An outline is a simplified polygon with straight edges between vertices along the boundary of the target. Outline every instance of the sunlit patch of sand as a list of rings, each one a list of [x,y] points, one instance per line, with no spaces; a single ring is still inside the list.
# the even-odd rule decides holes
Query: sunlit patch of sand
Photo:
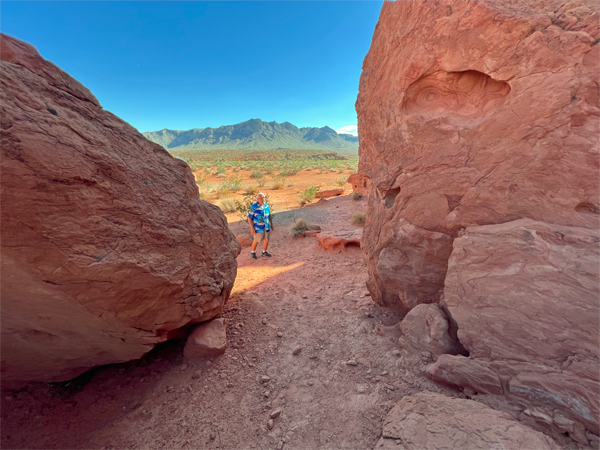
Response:
[[[302,261],[286,266],[252,266],[238,267],[237,275],[231,295],[232,297],[269,279],[277,275],[297,268],[303,265],[306,262]]]

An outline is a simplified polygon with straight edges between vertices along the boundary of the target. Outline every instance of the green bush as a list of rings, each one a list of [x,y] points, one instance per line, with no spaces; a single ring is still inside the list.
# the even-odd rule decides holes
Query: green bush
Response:
[[[308,222],[304,219],[302,218],[298,218],[295,222],[290,228],[290,233],[292,237],[295,237],[309,230],[310,226]]]
[[[319,190],[318,186],[307,187],[299,196],[300,204],[303,205],[308,204],[314,200],[316,195]]]
[[[257,185],[261,187],[266,185],[266,180],[264,176],[263,176],[256,179],[257,183]]]
[[[245,191],[246,194],[250,194],[255,195],[259,192],[259,190],[258,186],[246,186]]]
[[[235,210],[237,210],[241,220],[247,220],[249,211],[251,207],[256,201],[256,194],[252,193],[244,193],[242,202],[235,200]],[[270,204],[271,210],[271,215],[274,210],[273,206],[269,202],[269,195],[265,193],[265,202]]]
[[[251,173],[250,177],[256,179],[264,178],[264,176],[263,172],[256,170]]]

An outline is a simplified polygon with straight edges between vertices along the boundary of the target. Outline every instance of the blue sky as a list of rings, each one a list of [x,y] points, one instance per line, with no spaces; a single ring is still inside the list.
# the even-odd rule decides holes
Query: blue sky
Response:
[[[335,129],[356,125],[355,103],[362,63],[370,44],[383,1],[361,1],[167,2],[83,2],[22,2],[2,1],[2,31],[34,45],[45,58],[57,64],[89,88],[105,108],[119,116],[141,131],[152,131],[166,128],[183,130],[234,124],[253,118],[281,122],[288,121],[298,126],[329,126]]]

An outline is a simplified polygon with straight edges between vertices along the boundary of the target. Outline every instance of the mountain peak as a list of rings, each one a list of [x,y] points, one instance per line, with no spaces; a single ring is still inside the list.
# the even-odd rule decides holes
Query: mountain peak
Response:
[[[241,123],[213,128],[194,129],[183,131],[163,129],[159,131],[142,133],[146,138],[162,146],[168,150],[194,150],[239,149],[260,150],[283,149],[304,149],[329,150],[349,154],[355,154],[358,150],[358,139],[348,135],[341,135],[328,126],[320,127],[305,127],[299,128],[289,122],[278,123],[274,121],[270,122],[265,122],[260,119],[253,118]]]

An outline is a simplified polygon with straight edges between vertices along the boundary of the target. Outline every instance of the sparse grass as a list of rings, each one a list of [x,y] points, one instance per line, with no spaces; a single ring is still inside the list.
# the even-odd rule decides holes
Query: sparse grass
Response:
[[[272,187],[273,190],[279,190],[285,188],[286,176],[285,176],[281,174],[275,177],[274,180],[275,181]]]
[[[361,199],[362,197],[362,195],[356,192],[353,192],[351,196],[352,200],[357,201]]]
[[[208,167],[206,167],[205,166],[204,171],[206,174],[210,174],[211,173],[211,169]]]
[[[304,233],[304,232],[309,230],[310,226],[308,222],[304,219],[302,218],[298,218],[294,224],[290,227],[290,233],[292,237],[294,237]]]
[[[199,172],[195,177],[196,179],[196,183],[198,186],[202,186],[206,183],[207,179],[207,177],[206,176],[202,176]]]
[[[345,177],[341,177],[336,180],[335,180],[334,184],[337,186],[341,187],[345,187],[345,186],[347,183],[347,177],[343,176]]]
[[[254,195],[258,193],[259,191],[259,190],[258,186],[246,186],[245,191],[246,194],[252,194]]]
[[[218,206],[221,210],[222,212],[227,213],[233,212],[236,211],[236,204],[235,200],[231,199],[224,199],[219,202]]]
[[[264,173],[260,171],[256,170],[251,173],[250,178],[251,178],[257,179],[264,178]]]
[[[223,183],[217,187],[215,191],[217,198],[222,198],[229,197],[232,195],[232,191],[228,188]]]
[[[318,186],[307,187],[299,196],[300,203],[302,206],[311,202],[314,200],[319,188]]]
[[[352,218],[352,222],[354,225],[363,226],[364,226],[365,222],[365,214],[363,213],[355,213]]]
[[[256,179],[257,183],[258,186],[261,187],[265,186],[266,182],[266,180],[264,176],[263,176]]]

